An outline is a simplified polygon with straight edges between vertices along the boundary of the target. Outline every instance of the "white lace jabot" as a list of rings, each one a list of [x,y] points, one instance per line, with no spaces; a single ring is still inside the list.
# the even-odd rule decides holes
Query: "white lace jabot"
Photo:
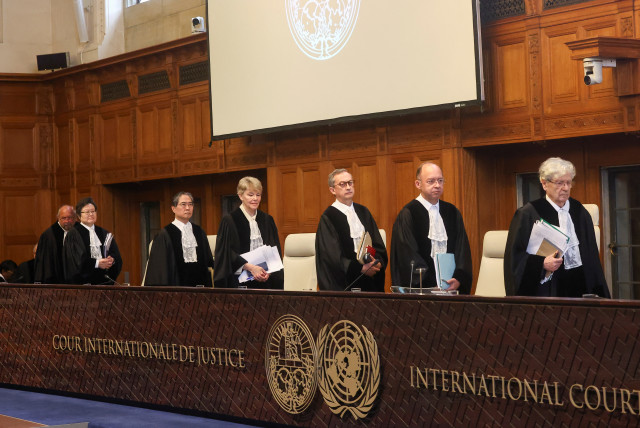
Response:
[[[176,219],[171,223],[175,226],[181,231],[181,238],[184,261],[186,263],[192,263],[197,262],[197,254],[196,250],[197,246],[197,242],[193,233],[192,225],[190,222],[184,223]]]

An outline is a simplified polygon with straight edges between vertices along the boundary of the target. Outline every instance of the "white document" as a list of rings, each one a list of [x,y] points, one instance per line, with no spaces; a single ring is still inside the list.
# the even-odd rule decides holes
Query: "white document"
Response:
[[[539,220],[534,223],[527,248],[527,253],[532,254],[538,254],[542,246],[549,244],[559,251],[559,256],[562,256],[566,250],[569,239],[569,237],[556,227],[544,220]]]
[[[109,251],[113,238],[113,237],[112,233],[108,232],[105,238],[105,241],[103,245],[103,252],[104,258],[107,258]]]
[[[269,273],[275,272],[283,269],[282,261],[277,247],[273,246],[266,246],[264,245],[241,255],[248,263],[260,266]],[[243,270],[238,279],[239,283],[243,283],[254,279],[249,271]]]

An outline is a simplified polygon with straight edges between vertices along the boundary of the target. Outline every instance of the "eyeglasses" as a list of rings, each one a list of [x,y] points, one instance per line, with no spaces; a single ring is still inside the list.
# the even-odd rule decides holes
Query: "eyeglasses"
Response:
[[[94,211],[82,211],[80,212],[81,214],[92,215],[96,214],[97,211],[93,210]]]
[[[438,178],[440,179],[429,179],[425,180],[425,183],[429,185],[433,185],[437,182],[438,184],[443,185],[445,182],[446,181],[442,178]]]
[[[355,182],[354,180],[349,180],[351,181],[344,181],[337,183],[336,183],[334,187],[337,186],[341,188],[352,187],[354,186]]]
[[[572,181],[556,181],[548,180],[548,182],[552,183],[556,186],[560,188],[564,187],[565,186],[569,188],[573,187],[572,186]]]
[[[183,203],[179,203],[178,206],[184,209],[184,208],[189,207],[193,207],[194,205],[194,203],[192,202],[181,202]]]

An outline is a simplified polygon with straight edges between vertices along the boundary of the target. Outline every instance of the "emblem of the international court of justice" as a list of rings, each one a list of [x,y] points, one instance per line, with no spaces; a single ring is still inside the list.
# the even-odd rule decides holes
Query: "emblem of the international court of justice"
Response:
[[[349,412],[355,419],[364,418],[372,408],[378,393],[380,381],[380,361],[376,342],[370,331],[364,327],[360,328],[351,321],[343,320],[321,329],[316,346],[308,328],[302,319],[292,315],[285,315],[278,319],[272,328],[267,340],[266,359],[267,376],[272,393],[281,407],[286,411],[293,414],[301,413],[310,405],[318,385],[325,402],[333,413],[342,417]]]

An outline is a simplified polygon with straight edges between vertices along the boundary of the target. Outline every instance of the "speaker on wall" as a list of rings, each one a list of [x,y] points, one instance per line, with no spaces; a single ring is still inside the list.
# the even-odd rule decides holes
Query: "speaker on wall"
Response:
[[[37,64],[38,70],[53,70],[63,68],[67,68],[69,65],[69,52],[62,52],[60,53],[47,54],[41,55],[37,55]]]

